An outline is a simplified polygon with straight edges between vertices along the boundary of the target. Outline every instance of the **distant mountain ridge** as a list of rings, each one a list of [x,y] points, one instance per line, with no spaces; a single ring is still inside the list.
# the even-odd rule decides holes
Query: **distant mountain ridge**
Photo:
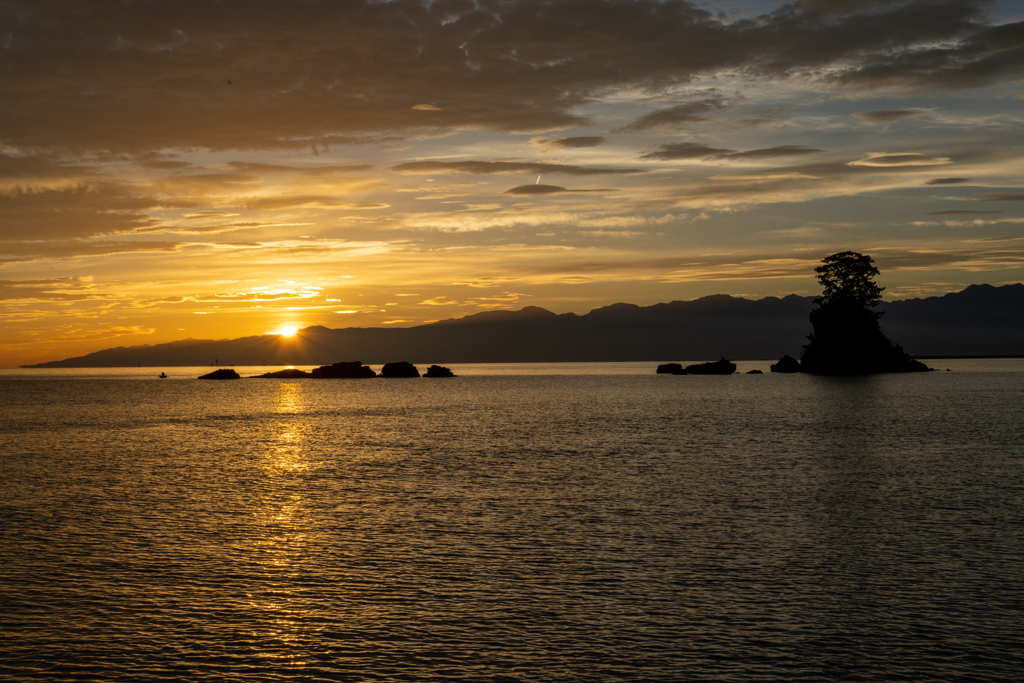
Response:
[[[808,318],[814,298],[792,295],[752,300],[726,295],[713,295],[691,300],[641,306],[619,302],[583,314],[558,314],[531,305],[517,311],[490,311],[408,328],[343,328],[309,327],[290,338],[272,335],[216,340],[187,339],[162,344],[112,348],[77,357],[24,367],[116,367],[141,365],[155,367],[218,365],[322,365],[351,359],[376,364],[400,360],[422,363],[715,360],[722,356],[732,359],[777,359],[786,354],[798,356],[811,328]],[[943,296],[880,303],[882,330],[913,356],[1024,355],[1024,283],[1003,286],[975,285]]]

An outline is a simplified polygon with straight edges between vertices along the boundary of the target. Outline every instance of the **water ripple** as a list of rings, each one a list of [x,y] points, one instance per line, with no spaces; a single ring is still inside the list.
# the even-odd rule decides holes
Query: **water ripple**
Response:
[[[225,384],[99,380],[2,382],[0,444],[0,677],[12,680],[419,680],[1010,681],[1023,670],[1024,442],[1020,381],[1015,375],[933,375],[924,377],[835,380],[807,377],[664,378],[651,376],[467,377],[448,383],[242,382]]]

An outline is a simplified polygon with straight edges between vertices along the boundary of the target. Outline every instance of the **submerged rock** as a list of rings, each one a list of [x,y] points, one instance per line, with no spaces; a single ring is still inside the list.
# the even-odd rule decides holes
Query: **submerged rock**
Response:
[[[201,380],[223,380],[240,379],[240,375],[233,369],[220,369],[197,378]]]
[[[763,374],[763,372],[762,371],[758,369],[754,369],[747,372],[746,374]]]
[[[392,378],[419,377],[420,373],[414,365],[408,362],[394,362],[385,364],[382,369],[380,375],[381,377]]]
[[[430,378],[440,378],[455,377],[452,371],[448,368],[436,365],[431,365],[423,376]]]
[[[271,372],[255,377],[258,378],[307,378],[311,377],[311,374],[301,370],[293,368],[289,368],[275,372]]]
[[[361,361],[353,361],[351,362],[339,362],[329,366],[322,366],[311,371],[309,376],[313,378],[323,379],[344,378],[369,378],[376,377],[376,373],[369,367],[363,365]]]
[[[666,363],[658,366],[656,374],[683,374],[683,369],[681,364],[677,363]]]
[[[784,355],[777,363],[770,366],[770,371],[773,373],[796,373],[800,372],[800,362],[788,355]]]

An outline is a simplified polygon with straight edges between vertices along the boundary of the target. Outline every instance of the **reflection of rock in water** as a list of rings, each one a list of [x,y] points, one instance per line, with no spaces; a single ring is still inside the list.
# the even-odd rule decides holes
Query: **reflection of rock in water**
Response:
[[[339,362],[329,366],[322,366],[311,371],[310,376],[313,378],[371,378],[377,375],[370,367],[363,365],[361,361],[353,361],[351,362]]]
[[[221,380],[240,379],[240,375],[233,369],[226,369],[220,369],[206,375],[201,376],[197,379],[206,380]]]
[[[455,377],[452,371],[446,367],[435,365],[431,365],[423,376],[430,378],[440,378]]]
[[[421,376],[418,370],[412,363],[404,362],[394,362],[385,364],[381,371],[380,376],[387,378],[396,378],[417,377]]]
[[[831,299],[812,312],[809,318],[815,331],[808,337],[810,341],[805,347],[800,366],[802,372],[829,375],[848,375],[876,373],[928,371],[927,366],[910,358],[899,345],[885,337],[881,330],[877,315],[853,299],[843,297]]]

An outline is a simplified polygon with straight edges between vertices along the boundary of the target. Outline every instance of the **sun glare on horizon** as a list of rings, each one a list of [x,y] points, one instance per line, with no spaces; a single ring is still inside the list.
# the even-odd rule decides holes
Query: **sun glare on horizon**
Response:
[[[277,334],[286,337],[291,337],[295,335],[298,331],[298,327],[294,326],[286,326],[275,332],[272,332],[272,334]]]

